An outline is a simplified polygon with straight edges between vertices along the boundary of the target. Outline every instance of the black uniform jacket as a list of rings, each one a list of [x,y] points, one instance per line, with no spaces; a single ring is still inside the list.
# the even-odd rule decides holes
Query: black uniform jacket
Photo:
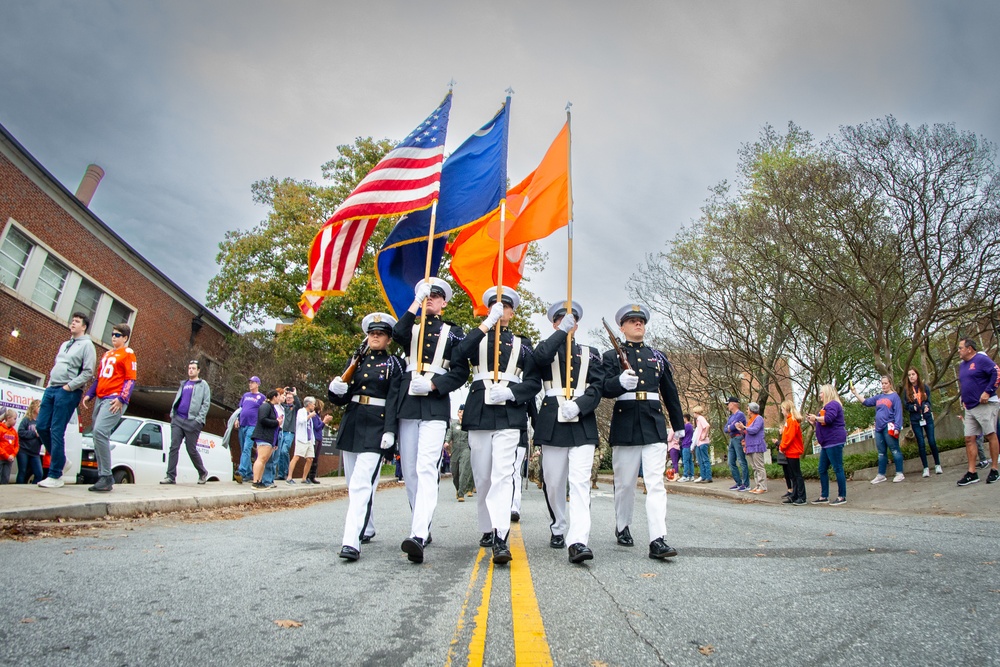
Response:
[[[598,443],[598,431],[595,411],[601,401],[606,370],[599,352],[595,348],[579,345],[574,341],[572,347],[572,361],[571,374],[573,386],[577,387],[583,354],[589,355],[589,367],[587,372],[585,393],[573,399],[581,410],[576,422],[559,422],[559,398],[545,395],[535,423],[534,443],[549,446],[569,447]],[[534,357],[543,381],[552,381],[552,360],[558,359],[560,378],[565,374],[567,332],[557,330],[534,349]]]
[[[665,354],[642,343],[625,342],[622,347],[639,380],[636,392],[659,392],[660,401],[642,400],[632,400],[616,401],[611,420],[609,441],[612,446],[638,446],[667,441],[667,430],[662,408],[665,403],[674,431],[683,430],[684,422],[682,410],[669,363]],[[626,393],[619,380],[619,376],[623,369],[616,352],[612,349],[603,354],[606,375],[603,388],[605,398],[616,398]]]
[[[443,360],[449,360],[450,367],[447,373],[435,375],[432,379],[435,389],[426,396],[409,396],[410,373],[405,373],[399,394],[398,419],[416,419],[426,421],[449,421],[451,413],[449,393],[464,385],[468,379],[469,373],[468,364],[465,359],[452,360],[454,350],[465,336],[461,326],[448,322],[450,328],[445,346]],[[425,322],[422,361],[428,364],[432,361],[444,322],[439,316],[428,315]],[[402,347],[404,354],[409,355],[414,325],[419,326],[419,322],[414,314],[407,311],[402,315],[393,329],[392,337]],[[416,359],[407,359],[410,364],[418,363]]]
[[[404,364],[400,358],[385,351],[369,351],[358,364],[346,394],[338,396],[329,391],[329,399],[334,404],[346,407],[338,432],[336,444],[337,449],[350,452],[379,452],[383,433],[396,433],[398,396],[404,373]],[[384,406],[351,401],[354,396],[385,399]]]
[[[503,405],[486,405],[485,400],[485,383],[481,380],[473,381],[465,405],[461,428],[466,431],[481,430],[492,431],[506,429],[518,429],[523,431],[527,430],[527,402],[533,402],[541,387],[541,379],[534,361],[530,339],[521,338],[521,348],[516,367],[522,370],[521,382],[507,384],[514,396],[514,401],[508,401]],[[456,349],[451,362],[454,367],[462,359],[470,366],[480,366],[483,371],[492,371],[496,328],[491,328],[487,337],[487,359],[480,365],[479,346],[484,337],[483,332],[477,328],[469,333]],[[501,330],[499,368],[503,371],[509,362],[512,349],[513,335],[507,327]]]

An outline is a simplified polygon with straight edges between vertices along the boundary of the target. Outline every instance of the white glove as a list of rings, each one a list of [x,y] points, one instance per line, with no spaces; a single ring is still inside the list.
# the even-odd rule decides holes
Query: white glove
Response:
[[[433,389],[431,380],[422,375],[418,375],[411,378],[410,385],[410,390],[412,394],[419,395],[428,395]]]
[[[487,329],[492,328],[497,324],[503,315],[504,309],[502,303],[498,301],[491,308],[489,313],[483,322],[486,326]]]
[[[332,380],[329,386],[329,391],[338,396],[342,396],[346,394],[348,389],[348,384],[342,380],[341,376],[338,376]]]
[[[430,284],[424,282],[415,287],[415,303],[422,304],[425,299],[428,298],[431,292],[431,288]]]
[[[563,403],[560,409],[562,417],[567,420],[572,420],[580,414],[580,409],[577,403],[571,399]]]
[[[629,369],[622,372],[619,377],[619,381],[622,387],[627,391],[634,391],[638,385],[638,378],[636,374],[633,370]]]
[[[558,326],[559,330],[569,333],[573,328],[576,324],[576,320],[571,311],[564,315]]]
[[[675,439],[679,442],[683,439],[685,435],[685,431],[683,430],[678,430],[673,432]]]
[[[381,439],[380,448],[383,450],[391,449],[395,442],[395,437],[393,433],[384,433]]]
[[[499,385],[494,385],[490,387],[490,400],[494,403],[501,403],[514,400],[514,396],[510,388]]]

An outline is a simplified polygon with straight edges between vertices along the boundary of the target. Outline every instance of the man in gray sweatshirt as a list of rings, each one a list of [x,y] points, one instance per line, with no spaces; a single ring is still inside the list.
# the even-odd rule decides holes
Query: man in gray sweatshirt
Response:
[[[38,486],[44,488],[57,488],[63,486],[62,474],[66,464],[65,445],[65,431],[70,419],[80,403],[85,388],[93,376],[97,359],[95,347],[87,332],[90,322],[89,317],[85,313],[75,312],[69,324],[70,340],[61,345],[56,355],[54,365],[49,374],[49,383],[43,394],[35,430],[51,456],[48,477],[39,482]]]
[[[176,480],[180,446],[183,439],[189,458],[199,475],[198,484],[206,484],[208,477],[208,471],[204,465],[197,447],[197,442],[208,415],[211,399],[211,391],[208,383],[200,378],[200,360],[191,360],[188,364],[188,379],[180,385],[175,395],[170,414],[171,420],[171,445],[169,450],[166,477],[159,483],[164,484],[175,484]]]

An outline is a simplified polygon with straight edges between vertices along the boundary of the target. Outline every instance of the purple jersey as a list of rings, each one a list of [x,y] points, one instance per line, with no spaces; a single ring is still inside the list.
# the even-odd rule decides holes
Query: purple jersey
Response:
[[[981,395],[985,392],[991,397],[996,395],[996,388],[998,377],[998,370],[996,365],[988,356],[981,352],[977,352],[971,360],[961,362],[959,369],[959,383],[962,403],[966,409],[971,409],[980,404]]]
[[[266,398],[264,394],[259,392],[255,393],[247,392],[241,397],[240,406],[239,427],[251,427],[256,426],[259,406],[265,402]]]

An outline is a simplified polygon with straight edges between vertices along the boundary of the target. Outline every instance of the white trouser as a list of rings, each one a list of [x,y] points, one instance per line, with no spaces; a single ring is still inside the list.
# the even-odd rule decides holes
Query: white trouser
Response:
[[[526,452],[526,448],[518,446],[515,457],[514,483],[513,498],[511,507],[511,511],[519,513],[521,507],[523,478],[521,473],[522,467]]]
[[[373,508],[374,496],[379,482],[382,454],[373,452],[340,452],[343,458],[345,471],[348,480],[349,504],[346,516],[342,545],[360,549],[360,540],[363,534],[372,537],[375,533],[373,518]]]
[[[495,530],[500,537],[506,540],[510,529],[510,514],[513,500],[514,468],[517,446],[520,440],[520,431],[516,429],[504,429],[496,431],[469,431],[469,440],[473,475],[477,491],[477,509],[479,532],[486,533]]]
[[[630,525],[634,507],[638,474],[641,463],[647,492],[646,507],[649,542],[666,535],[666,492],[663,480],[663,474],[665,469],[667,447],[665,443],[654,443],[642,446],[621,446],[613,447],[612,458],[614,477],[614,491],[616,522],[616,530],[621,530]]]
[[[447,426],[447,421],[427,421],[404,419],[399,421],[399,447],[404,480],[412,513],[410,537],[427,538],[438,498],[439,469],[443,451],[443,444]]]
[[[550,515],[553,519],[549,529],[553,535],[564,535],[568,544],[588,544],[591,526],[590,503],[591,477],[595,445],[585,445],[568,448],[542,445],[542,456],[543,486]],[[569,519],[567,532],[566,491],[569,484]]]

